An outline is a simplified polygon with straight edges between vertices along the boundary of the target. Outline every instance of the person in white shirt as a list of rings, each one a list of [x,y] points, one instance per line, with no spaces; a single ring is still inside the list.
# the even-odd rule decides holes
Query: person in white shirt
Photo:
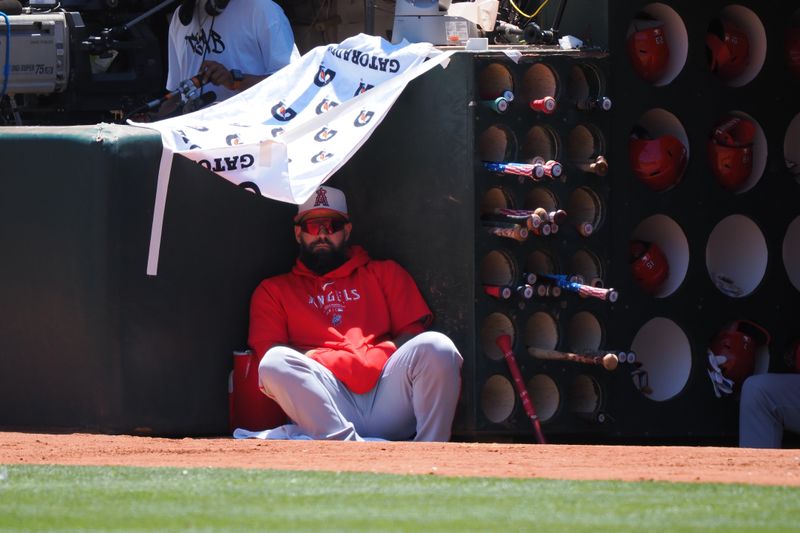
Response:
[[[167,90],[171,92],[179,89],[181,83],[196,76],[199,86],[194,94],[216,93],[213,97],[204,98],[208,103],[222,101],[256,84],[300,56],[294,41],[292,29],[282,9],[271,0],[185,0],[172,16],[169,28]]]

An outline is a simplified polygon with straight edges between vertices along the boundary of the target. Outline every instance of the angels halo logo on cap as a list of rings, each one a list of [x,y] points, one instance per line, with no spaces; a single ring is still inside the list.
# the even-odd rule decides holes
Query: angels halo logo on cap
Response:
[[[323,188],[321,188],[316,191],[314,203],[314,207],[331,207],[327,199],[327,191]]]
[[[309,214],[329,215],[333,214],[349,219],[346,200],[344,193],[341,190],[327,186],[320,186],[305,202],[298,207],[298,212],[294,219],[295,223]]]

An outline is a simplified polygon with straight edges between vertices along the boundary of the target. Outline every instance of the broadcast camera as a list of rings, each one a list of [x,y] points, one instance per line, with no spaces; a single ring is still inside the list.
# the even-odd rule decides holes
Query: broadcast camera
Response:
[[[163,92],[165,81],[165,42],[168,23],[166,17],[149,17],[175,1],[167,0],[155,6],[155,0],[61,0],[0,0],[0,9],[8,18],[0,17],[0,125],[46,125],[89,124],[100,122],[119,122],[127,111],[140,105],[143,101]],[[138,24],[147,18],[147,24]]]

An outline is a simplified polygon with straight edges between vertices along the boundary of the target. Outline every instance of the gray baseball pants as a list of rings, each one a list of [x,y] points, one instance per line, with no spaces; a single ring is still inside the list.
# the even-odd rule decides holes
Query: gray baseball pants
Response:
[[[739,441],[740,447],[755,448],[778,448],[782,446],[783,433],[785,429],[794,432],[800,432],[800,374],[759,374],[748,377],[743,385],[740,404],[740,420]]]
[[[326,368],[293,348],[277,346],[267,351],[259,366],[259,379],[262,390],[279,404],[293,423],[266,432],[268,438],[305,438],[339,440],[387,439],[392,440],[449,441],[460,388],[460,371],[463,359],[450,338],[438,332],[426,332],[416,336],[401,346],[387,361],[376,387],[364,394],[354,394]]]

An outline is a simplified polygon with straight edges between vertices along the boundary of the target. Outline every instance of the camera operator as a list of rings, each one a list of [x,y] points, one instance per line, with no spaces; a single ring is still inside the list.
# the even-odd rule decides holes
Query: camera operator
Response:
[[[195,77],[196,83],[200,85],[201,99],[207,102],[218,102],[254,85],[299,57],[291,27],[282,9],[271,0],[185,0],[172,16],[169,28],[167,90],[176,91],[182,82]],[[158,112],[159,118],[172,115],[180,102],[176,99],[167,101]],[[213,96],[204,97],[203,94],[214,92]]]

